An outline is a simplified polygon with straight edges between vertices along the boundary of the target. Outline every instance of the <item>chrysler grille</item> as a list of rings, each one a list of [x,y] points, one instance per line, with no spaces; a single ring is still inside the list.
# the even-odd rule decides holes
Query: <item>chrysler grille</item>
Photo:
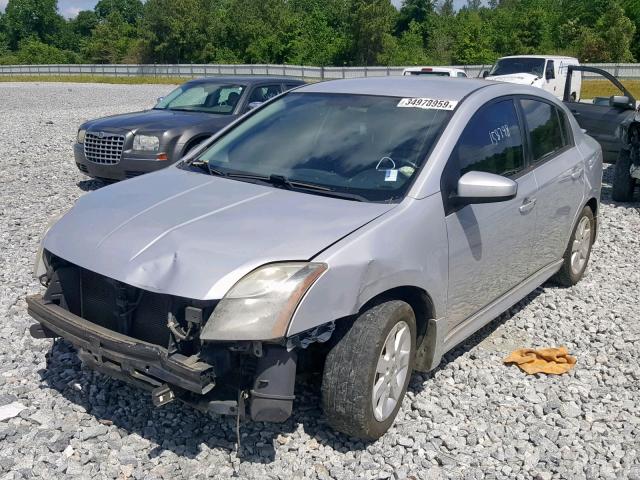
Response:
[[[102,133],[102,136],[99,134],[87,132],[85,137],[84,148],[86,159],[92,162],[102,164],[116,164],[120,161],[124,147],[125,136],[121,135]]]

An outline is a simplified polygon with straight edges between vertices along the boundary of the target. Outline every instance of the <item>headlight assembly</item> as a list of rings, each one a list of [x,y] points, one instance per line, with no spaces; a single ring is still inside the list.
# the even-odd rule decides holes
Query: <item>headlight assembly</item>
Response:
[[[44,240],[47,234],[51,228],[66,212],[61,212],[53,217],[49,220],[46,227],[41,235],[38,248],[35,259],[34,264],[34,275],[38,280],[47,273],[47,267],[45,262],[44,253]]]
[[[147,135],[135,135],[133,142],[133,150],[140,151],[158,151],[159,147],[159,137],[155,136]]]
[[[288,262],[269,264],[261,267],[248,274],[235,284],[218,304],[203,329],[200,339],[207,340],[239,341],[244,340],[270,340],[284,337],[291,319],[300,301],[308,290],[327,268],[325,263]]]
[[[77,133],[77,141],[78,143],[83,144],[85,140],[86,134],[86,130],[84,129],[79,129]]]

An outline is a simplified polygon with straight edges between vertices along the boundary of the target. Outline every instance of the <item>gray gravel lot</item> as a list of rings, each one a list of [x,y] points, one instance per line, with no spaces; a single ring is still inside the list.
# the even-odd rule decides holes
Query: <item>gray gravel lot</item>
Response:
[[[27,331],[31,321],[26,312],[25,295],[42,290],[30,274],[39,236],[51,216],[70,207],[76,198],[103,185],[80,174],[73,163],[72,146],[77,126],[83,119],[150,107],[156,97],[166,94],[173,87],[75,84],[0,84],[0,420],[0,442],[0,479],[35,478],[277,478],[394,478],[434,479],[439,478],[572,478],[640,480],[640,215],[637,205],[611,203],[609,195],[612,167],[606,170],[600,234],[586,278],[577,287],[565,290],[547,284],[448,355],[436,372],[413,376],[409,392],[392,430],[373,445],[353,441],[328,429],[319,406],[318,382],[313,379],[299,382],[294,416],[283,425],[243,423],[241,456],[234,453],[235,420],[209,417],[175,403],[156,410],[147,394],[83,368],[66,343],[31,339]],[[566,345],[579,360],[574,370],[563,376],[526,376],[515,367],[505,367],[501,360],[514,348]]]

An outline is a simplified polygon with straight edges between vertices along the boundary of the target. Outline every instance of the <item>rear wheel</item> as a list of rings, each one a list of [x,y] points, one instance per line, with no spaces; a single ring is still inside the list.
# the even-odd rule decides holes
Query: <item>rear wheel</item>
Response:
[[[404,398],[414,364],[416,329],[415,315],[411,307],[403,301],[393,300],[374,306],[360,315],[345,335],[332,349],[327,356],[323,373],[322,392],[323,408],[329,424],[336,430],[351,436],[367,440],[375,440],[384,434],[392,425]]]
[[[614,201],[625,202],[632,201],[635,184],[635,180],[631,175],[630,169],[631,167],[631,151],[622,148],[619,153],[615,166],[612,193],[612,198]]]
[[[561,268],[554,277],[554,280],[562,286],[570,287],[578,283],[582,278],[586,269],[590,256],[592,244],[595,237],[595,224],[593,212],[590,207],[584,207],[573,230],[571,237],[563,258],[563,262]]]

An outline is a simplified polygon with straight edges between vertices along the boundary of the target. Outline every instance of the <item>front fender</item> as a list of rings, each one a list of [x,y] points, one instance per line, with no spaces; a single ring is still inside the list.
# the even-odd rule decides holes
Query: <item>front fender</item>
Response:
[[[397,287],[417,287],[428,293],[438,316],[445,315],[446,296],[448,280],[448,248],[441,195],[437,194],[419,200],[407,198],[396,208],[347,237],[315,257],[314,261],[325,262],[330,267],[308,292],[298,307],[289,326],[288,335],[293,335],[331,321],[358,313],[363,305],[380,294]]]

